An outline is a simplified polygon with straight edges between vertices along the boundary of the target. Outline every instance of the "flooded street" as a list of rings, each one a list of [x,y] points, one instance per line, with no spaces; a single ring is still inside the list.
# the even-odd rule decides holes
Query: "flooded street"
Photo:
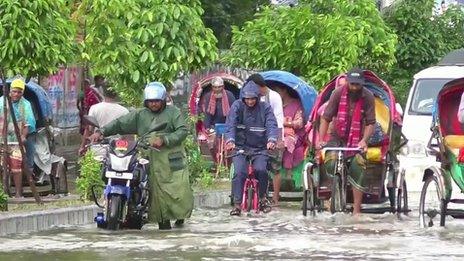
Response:
[[[420,229],[417,216],[417,207],[414,207],[410,215],[401,220],[392,214],[365,214],[358,218],[354,218],[347,214],[330,215],[327,211],[314,217],[303,217],[299,208],[299,203],[286,203],[266,215],[233,217],[228,216],[229,208],[213,209],[196,209],[193,216],[183,228],[176,228],[171,231],[159,231],[155,225],[146,225],[142,231],[122,231],[112,232],[99,230],[93,225],[81,227],[61,227],[51,231],[25,235],[17,235],[6,238],[0,238],[0,260],[161,260],[210,260],[214,259],[229,260],[243,259],[247,260],[264,259],[304,259],[323,260],[327,259],[352,260],[364,259],[375,260],[464,260],[464,221],[450,218],[445,228],[434,227],[430,229]],[[413,196],[412,205],[417,206],[418,194]]]

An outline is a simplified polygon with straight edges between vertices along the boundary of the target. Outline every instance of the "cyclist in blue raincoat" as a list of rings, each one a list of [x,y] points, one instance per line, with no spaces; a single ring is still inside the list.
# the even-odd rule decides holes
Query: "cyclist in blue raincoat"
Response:
[[[275,148],[278,136],[277,122],[270,105],[265,102],[258,102],[259,96],[259,90],[257,85],[253,82],[247,82],[243,88],[241,94],[241,100],[236,100],[232,105],[226,121],[226,149],[230,151],[237,147],[246,151],[262,151],[271,150]],[[247,168],[247,161],[245,155],[237,155],[233,159],[235,173],[232,182],[232,191],[234,203],[234,209],[229,213],[232,215],[240,215],[240,204],[242,200],[243,188],[248,173]],[[253,167],[255,176],[259,183],[259,188],[260,208],[265,208],[266,196],[268,182],[268,174],[267,170],[268,156],[264,155],[256,155],[253,159]]]

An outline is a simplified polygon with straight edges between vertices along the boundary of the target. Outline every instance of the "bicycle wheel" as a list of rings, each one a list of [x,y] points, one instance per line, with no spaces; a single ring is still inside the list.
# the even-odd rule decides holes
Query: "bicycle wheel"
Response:
[[[434,176],[429,176],[425,181],[421,193],[419,207],[419,215],[420,227],[424,228],[427,227],[431,227],[435,225],[434,221],[440,221],[440,226],[445,226],[446,209],[447,205],[445,201],[441,196],[441,190],[437,178]]]
[[[303,198],[303,204],[302,209],[304,217],[305,216],[307,216],[307,211],[310,210],[310,212],[311,216],[315,216],[315,194],[314,185],[311,178],[309,176],[308,178],[308,189],[304,191]],[[307,175],[310,176],[310,174]]]
[[[333,178],[332,185],[331,197],[330,202],[330,211],[333,215],[336,212],[340,212],[344,211],[343,203],[342,183],[339,175],[335,174]]]
[[[253,196],[254,190],[252,186],[249,186],[247,189],[247,195],[246,206],[247,212],[250,212],[253,206]]]
[[[407,215],[409,210],[408,207],[408,202],[407,187],[406,182],[404,179],[404,177],[402,177],[401,180],[401,182],[398,188],[397,199],[397,214],[399,218],[401,214]]]

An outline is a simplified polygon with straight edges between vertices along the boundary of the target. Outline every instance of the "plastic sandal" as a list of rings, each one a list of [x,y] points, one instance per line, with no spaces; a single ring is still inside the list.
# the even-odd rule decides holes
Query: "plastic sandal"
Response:
[[[230,215],[233,216],[240,216],[241,214],[241,210],[238,208],[234,208],[234,209],[230,211]]]

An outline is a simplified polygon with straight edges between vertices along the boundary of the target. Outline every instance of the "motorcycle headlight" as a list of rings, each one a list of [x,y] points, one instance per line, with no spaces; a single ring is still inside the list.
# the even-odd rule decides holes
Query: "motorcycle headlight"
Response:
[[[401,150],[401,154],[404,156],[417,157],[423,157],[427,156],[426,150],[426,146],[423,142],[410,140],[407,145],[408,146],[404,146]]]

